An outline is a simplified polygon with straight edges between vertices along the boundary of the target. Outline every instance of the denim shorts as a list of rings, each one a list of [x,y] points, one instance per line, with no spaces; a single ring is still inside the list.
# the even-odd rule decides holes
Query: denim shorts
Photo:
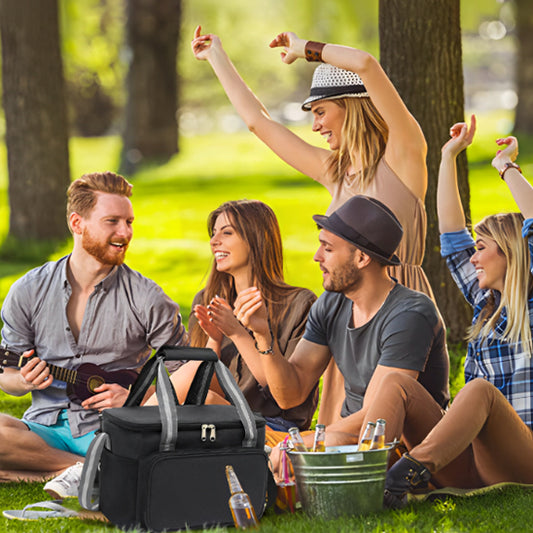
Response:
[[[94,437],[96,431],[92,431],[82,436],[75,438],[72,435],[69,424],[67,411],[63,409],[60,413],[55,424],[48,426],[26,420],[22,420],[28,427],[32,431],[40,437],[51,447],[82,456],[86,455],[90,444]]]
[[[277,431],[281,431],[286,432],[292,427],[297,425],[292,421],[287,420],[280,417],[265,417],[265,421],[267,426],[269,426],[272,430]]]

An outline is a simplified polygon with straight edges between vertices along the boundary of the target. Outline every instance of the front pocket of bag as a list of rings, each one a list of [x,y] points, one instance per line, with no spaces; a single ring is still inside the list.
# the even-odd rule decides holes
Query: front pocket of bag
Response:
[[[99,483],[100,489],[100,508],[103,514],[114,524],[123,528],[130,528],[139,525],[139,520],[136,514],[136,507],[138,476],[138,461],[115,455],[105,447],[102,453],[100,479]]]
[[[232,525],[233,521],[228,504],[230,494],[225,474],[226,465],[232,465],[240,481],[244,491],[249,495],[258,517],[262,515],[265,503],[268,469],[266,456],[262,450],[252,449],[222,449],[207,451],[160,452],[152,455],[140,461],[139,476],[143,483],[139,487],[138,507],[143,513],[145,527],[153,531],[206,527],[217,525]]]

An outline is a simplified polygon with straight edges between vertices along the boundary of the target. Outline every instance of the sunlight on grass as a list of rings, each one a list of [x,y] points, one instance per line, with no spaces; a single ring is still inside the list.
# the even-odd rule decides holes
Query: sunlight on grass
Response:
[[[180,138],[180,152],[163,165],[145,167],[131,180],[134,184],[133,201],[136,218],[134,225],[134,238],[128,252],[128,264],[159,283],[169,295],[181,305],[186,319],[192,297],[204,284],[211,262],[206,225],[207,214],[226,200],[247,198],[262,200],[271,206],[278,216],[284,242],[286,278],[289,283],[309,287],[317,293],[321,293],[321,276],[312,259],[317,243],[317,230],[310,216],[325,212],[329,202],[329,195],[323,187],[297,172],[280,160],[247,130],[229,135],[220,133]],[[488,213],[516,209],[511,195],[490,164],[495,151],[494,138],[507,133],[511,114],[501,113],[478,116],[478,131],[473,144],[468,150],[472,218],[475,223]],[[70,141],[70,157],[72,178],[97,170],[117,170],[120,152],[120,139],[115,137],[85,139],[75,138]],[[5,147],[0,145],[0,238],[6,235],[8,226],[7,183],[5,161]],[[0,302],[13,281],[34,264],[22,263],[16,265],[0,263]],[[525,173],[533,175],[533,143],[527,139],[522,141],[520,162]],[[324,145],[324,141],[307,126],[296,129],[297,133],[312,143]],[[50,258],[55,259],[67,253],[71,247],[68,243]]]
[[[186,321],[194,294],[204,286],[211,262],[206,223],[208,213],[226,200],[246,198],[262,200],[271,206],[278,216],[284,241],[286,278],[289,283],[308,287],[318,293],[322,291],[320,273],[312,258],[317,246],[317,229],[311,218],[314,213],[325,213],[330,198],[324,188],[296,172],[276,157],[248,131],[231,135],[215,134],[181,139],[180,153],[163,165],[145,168],[133,178],[134,192],[132,199],[135,211],[134,238],[128,253],[128,265],[155,280],[181,307]],[[275,532],[308,533],[363,531],[369,532],[468,531],[476,532],[511,531],[515,523],[528,525],[530,493],[521,489],[512,488],[482,496],[416,504],[401,511],[377,513],[369,516],[345,518],[332,521],[311,519],[303,514],[278,516],[269,511],[260,523],[263,533]],[[509,114],[478,116],[478,135],[468,152],[472,203],[473,222],[490,213],[516,209],[509,192],[490,164],[495,151],[494,138],[507,132]],[[70,146],[72,177],[96,170],[117,170],[121,141],[116,137],[93,139],[72,139]],[[41,483],[0,485],[0,509],[21,508],[28,503],[46,499]],[[24,258],[13,261],[0,261],[0,301],[4,297],[12,283],[30,268],[41,263]],[[0,239],[6,235],[8,226],[7,183],[4,146],[0,144]],[[94,522],[84,523],[78,520],[54,521],[53,529],[57,531],[121,531]],[[12,398],[0,392],[0,411],[20,416],[29,404],[30,398]],[[533,139],[521,139],[520,163],[526,175],[533,176]],[[0,516],[0,526],[15,532],[50,531],[49,525],[8,522]],[[309,127],[297,131],[315,144],[323,142]],[[49,258],[56,259],[69,252],[72,245],[68,242]],[[454,390],[463,385],[459,376],[452,384]]]

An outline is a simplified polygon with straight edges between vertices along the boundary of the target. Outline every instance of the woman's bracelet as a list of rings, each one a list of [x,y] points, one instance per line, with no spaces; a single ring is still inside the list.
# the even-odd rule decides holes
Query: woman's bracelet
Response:
[[[521,169],[519,165],[513,162],[506,162],[503,169],[500,172],[499,170],[499,174],[502,180],[504,179],[504,176],[506,172],[509,168],[513,168],[517,169],[520,173],[522,173]]]
[[[255,340],[255,347],[259,354],[264,355],[270,355],[274,353],[273,351],[274,339],[272,332],[272,330],[269,321],[269,331],[271,338],[270,346],[265,350],[260,350],[258,346],[257,340]]]
[[[305,57],[308,62],[323,62],[322,55],[322,51],[326,43],[311,41],[307,41],[305,45]]]

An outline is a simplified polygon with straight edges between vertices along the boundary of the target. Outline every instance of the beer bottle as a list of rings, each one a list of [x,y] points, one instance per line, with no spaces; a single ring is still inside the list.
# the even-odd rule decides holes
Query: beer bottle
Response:
[[[373,450],[377,449],[381,449],[385,447],[385,425],[386,423],[384,419],[381,418],[376,421],[376,426],[372,442],[370,449]]]
[[[289,429],[290,440],[293,446],[293,450],[301,452],[307,452],[308,450],[304,443],[298,428],[297,427],[293,427]]]
[[[232,466],[228,464],[225,469],[227,480],[231,495],[229,499],[229,505],[236,529],[258,529],[258,521],[253,506],[247,493],[244,492],[237,476]]]
[[[288,512],[295,513],[296,495],[295,483],[291,474],[291,464],[287,454],[288,446],[286,442],[282,442],[279,447],[280,451],[280,456],[278,478],[276,482],[277,486],[277,495],[274,509],[277,514]]]
[[[366,427],[362,438],[359,442],[358,451],[364,451],[369,450],[371,445],[376,425],[374,422],[369,421]]]
[[[325,452],[325,425],[321,424],[316,424],[315,431],[314,442],[312,452]]]

